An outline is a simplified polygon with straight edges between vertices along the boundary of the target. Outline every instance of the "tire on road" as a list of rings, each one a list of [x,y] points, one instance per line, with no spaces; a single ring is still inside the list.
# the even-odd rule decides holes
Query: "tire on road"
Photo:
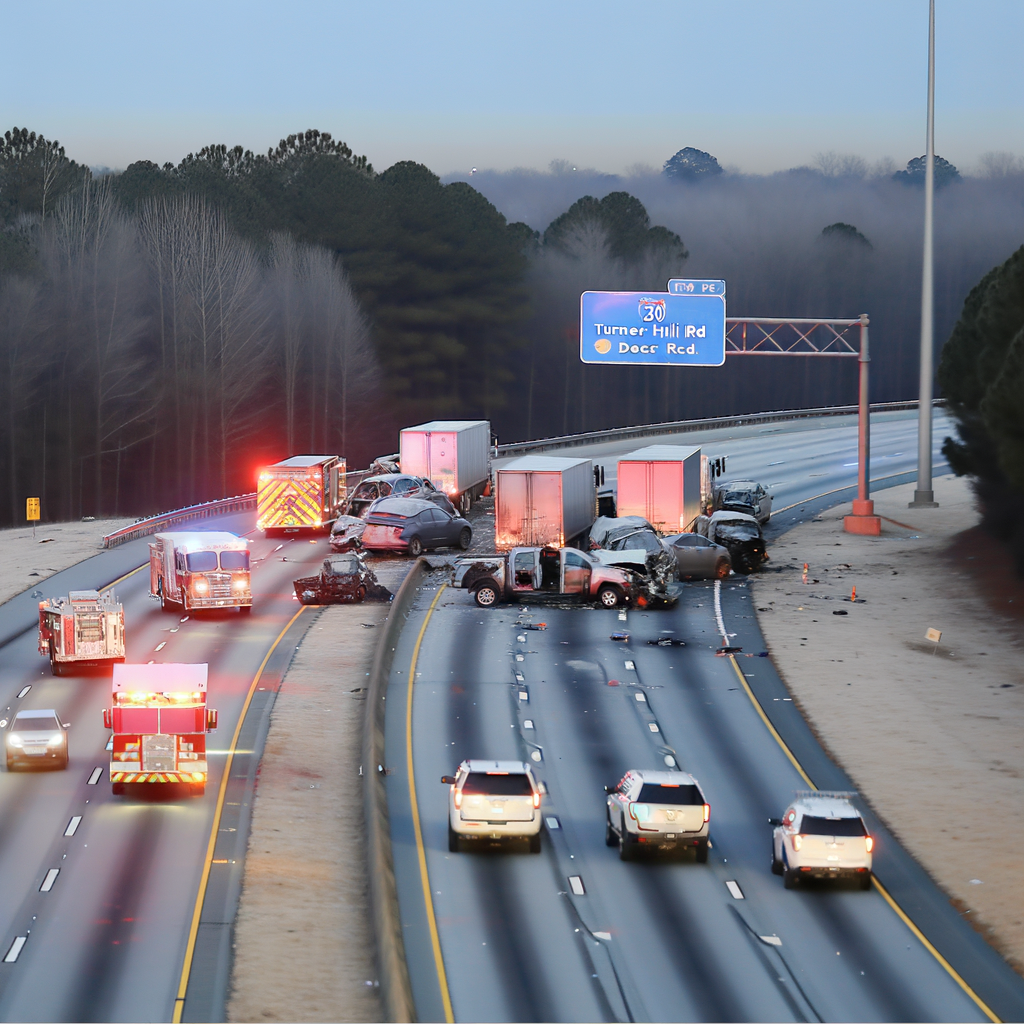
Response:
[[[251,615],[252,611],[252,605],[246,605],[244,606],[240,606],[239,609],[240,614],[245,615]]]
[[[125,791],[125,783],[121,782],[113,782],[112,785],[112,794],[116,796],[124,795]]]
[[[606,584],[601,587],[598,592],[597,599],[600,605],[605,608],[612,609],[617,608],[623,601],[623,596],[620,589],[610,584]]]
[[[458,544],[459,548],[464,551],[469,549],[472,543],[472,530],[468,527],[464,527],[460,533]]]
[[[784,888],[789,889],[793,889],[797,884],[799,876],[799,873],[795,870],[785,866],[783,870],[783,874]]]
[[[419,537],[415,536],[408,541],[408,553],[415,558],[419,557],[423,551],[423,545],[421,540]]]
[[[636,851],[635,845],[629,841],[629,834],[623,822],[618,838],[619,854],[621,861],[630,861],[634,859]]]
[[[860,876],[859,881],[859,886],[862,891],[866,891],[870,890],[872,882],[872,873],[869,871]]]
[[[476,604],[481,607],[487,608],[492,607],[498,603],[499,599],[499,595],[498,586],[496,582],[490,579],[479,582],[476,586],[473,593]]]
[[[776,859],[774,849],[774,843],[772,844],[771,865],[771,871],[773,875],[779,876],[783,875],[783,866],[781,862]]]
[[[541,833],[539,832],[529,837],[529,852],[532,854],[537,854],[541,853]]]
[[[606,833],[605,838],[606,846],[611,847],[618,845],[618,837],[611,825],[610,817],[606,816]]]
[[[705,839],[698,842],[696,849],[696,863],[706,863],[708,859],[708,840]]]

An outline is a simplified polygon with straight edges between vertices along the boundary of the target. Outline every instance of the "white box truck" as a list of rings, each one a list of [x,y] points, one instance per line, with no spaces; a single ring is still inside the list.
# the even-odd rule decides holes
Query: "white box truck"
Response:
[[[690,531],[695,520],[701,513],[701,451],[699,447],[669,445],[651,445],[619,458],[617,474],[617,516],[639,516],[645,518],[659,533],[668,534]]]
[[[427,479],[464,513],[483,492],[490,475],[490,423],[484,420],[438,420],[403,429],[400,434],[400,467],[402,472]]]
[[[590,528],[596,517],[596,495],[593,465],[590,459],[540,456],[522,456],[500,467],[496,472],[495,525],[497,550],[508,550],[514,547],[565,547]]]

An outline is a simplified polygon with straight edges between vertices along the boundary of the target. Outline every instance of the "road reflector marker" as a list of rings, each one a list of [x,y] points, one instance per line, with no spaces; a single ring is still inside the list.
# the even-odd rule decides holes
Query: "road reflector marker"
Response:
[[[596,931],[591,934],[596,938],[605,941],[611,941],[612,936],[609,932],[603,931]]]
[[[82,820],[82,815],[76,815],[71,818],[65,830],[64,835],[66,837],[74,836]]]
[[[518,693],[518,699],[521,701],[528,701],[528,692],[524,690],[520,690]]]
[[[524,729],[529,730],[534,730],[534,725],[533,720],[527,719],[523,722]]]
[[[32,689],[31,684],[27,684],[29,685],[24,686],[17,695],[17,700],[22,698]]]
[[[59,869],[55,868],[51,868],[47,873],[39,889],[40,892],[48,892],[51,890],[56,879],[59,874]]]
[[[575,875],[569,877],[569,881],[571,889],[574,895],[580,896],[585,895],[586,891],[581,876]]]
[[[624,661],[624,665],[627,670],[634,671],[635,669],[635,663],[631,660]]]
[[[657,733],[660,731],[657,723],[652,722],[647,724],[649,729],[652,733]]]
[[[556,829],[560,828],[559,820],[555,816],[550,816],[545,818],[545,823],[549,829]]]
[[[96,767],[93,771],[86,785],[96,785],[102,775],[103,771],[103,767]]]
[[[758,938],[766,944],[777,947],[782,947],[782,940],[776,935],[759,935]]]
[[[745,898],[744,894],[736,881],[732,880],[724,882],[732,897],[737,900],[741,900]]]
[[[646,702],[646,698],[645,694],[641,693],[635,693],[635,700],[639,702]]]
[[[4,958],[4,963],[13,963],[17,961],[21,951],[27,940],[27,936],[17,936],[12,943],[12,944]]]

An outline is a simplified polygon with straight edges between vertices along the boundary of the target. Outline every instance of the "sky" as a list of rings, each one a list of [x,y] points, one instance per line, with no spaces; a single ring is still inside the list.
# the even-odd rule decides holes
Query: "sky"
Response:
[[[644,164],[655,169],[684,145],[708,150],[726,167],[763,174],[812,162],[822,152],[854,153],[873,163],[889,157],[899,165],[924,152],[928,0],[632,0],[478,2],[261,0],[98,0],[75,2],[0,0],[6,43],[0,69],[0,131],[18,125],[58,139],[78,162],[118,170],[139,159],[174,162],[209,143],[227,143],[265,152],[286,135],[314,126],[343,140],[380,170],[399,160],[419,160],[441,175],[478,169],[547,168],[554,159],[619,175]],[[987,151],[1024,155],[1024,4],[1018,0],[937,0],[936,151],[969,173]]]

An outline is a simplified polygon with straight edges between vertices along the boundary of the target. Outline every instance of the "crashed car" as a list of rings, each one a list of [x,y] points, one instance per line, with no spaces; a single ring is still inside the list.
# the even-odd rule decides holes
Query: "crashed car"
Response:
[[[676,558],[647,520],[639,516],[626,516],[619,518],[599,517],[590,530],[590,554],[602,564],[622,568],[637,575],[642,595],[652,603],[673,604],[678,600],[679,588],[676,582]]]
[[[364,600],[391,600],[391,593],[380,585],[373,571],[368,568],[359,555],[351,553],[326,557],[318,575],[295,580],[293,584],[296,596],[304,604],[323,604],[345,602],[360,602]]]
[[[678,576],[682,579],[724,579],[731,573],[732,561],[729,550],[721,544],[717,544],[697,533],[682,533],[664,538],[664,542],[673,552],[676,560]]]
[[[761,484],[748,480],[738,480],[716,483],[713,492],[713,511],[723,510],[742,513],[753,516],[760,525],[766,524],[770,518],[773,498]]]
[[[401,473],[386,473],[365,478],[355,489],[346,504],[345,515],[365,520],[369,508],[375,500],[386,497],[415,498],[430,501],[452,516],[457,512],[446,495],[436,489],[431,482],[423,478]]]
[[[754,517],[743,513],[727,511],[717,511],[711,517],[699,516],[696,521],[696,532],[713,542],[727,548],[731,557],[733,569],[741,573],[755,572],[768,558],[765,542],[760,526]]]
[[[361,538],[367,523],[362,519],[347,515],[343,515],[338,517],[332,525],[329,544],[332,550],[339,553],[358,549],[361,544]]]
[[[447,513],[432,502],[414,498],[379,498],[367,512],[366,525],[361,538],[361,545],[368,550],[390,550],[406,552],[416,558],[425,550],[449,546],[468,550],[471,545],[473,532],[469,523],[460,516]]]

